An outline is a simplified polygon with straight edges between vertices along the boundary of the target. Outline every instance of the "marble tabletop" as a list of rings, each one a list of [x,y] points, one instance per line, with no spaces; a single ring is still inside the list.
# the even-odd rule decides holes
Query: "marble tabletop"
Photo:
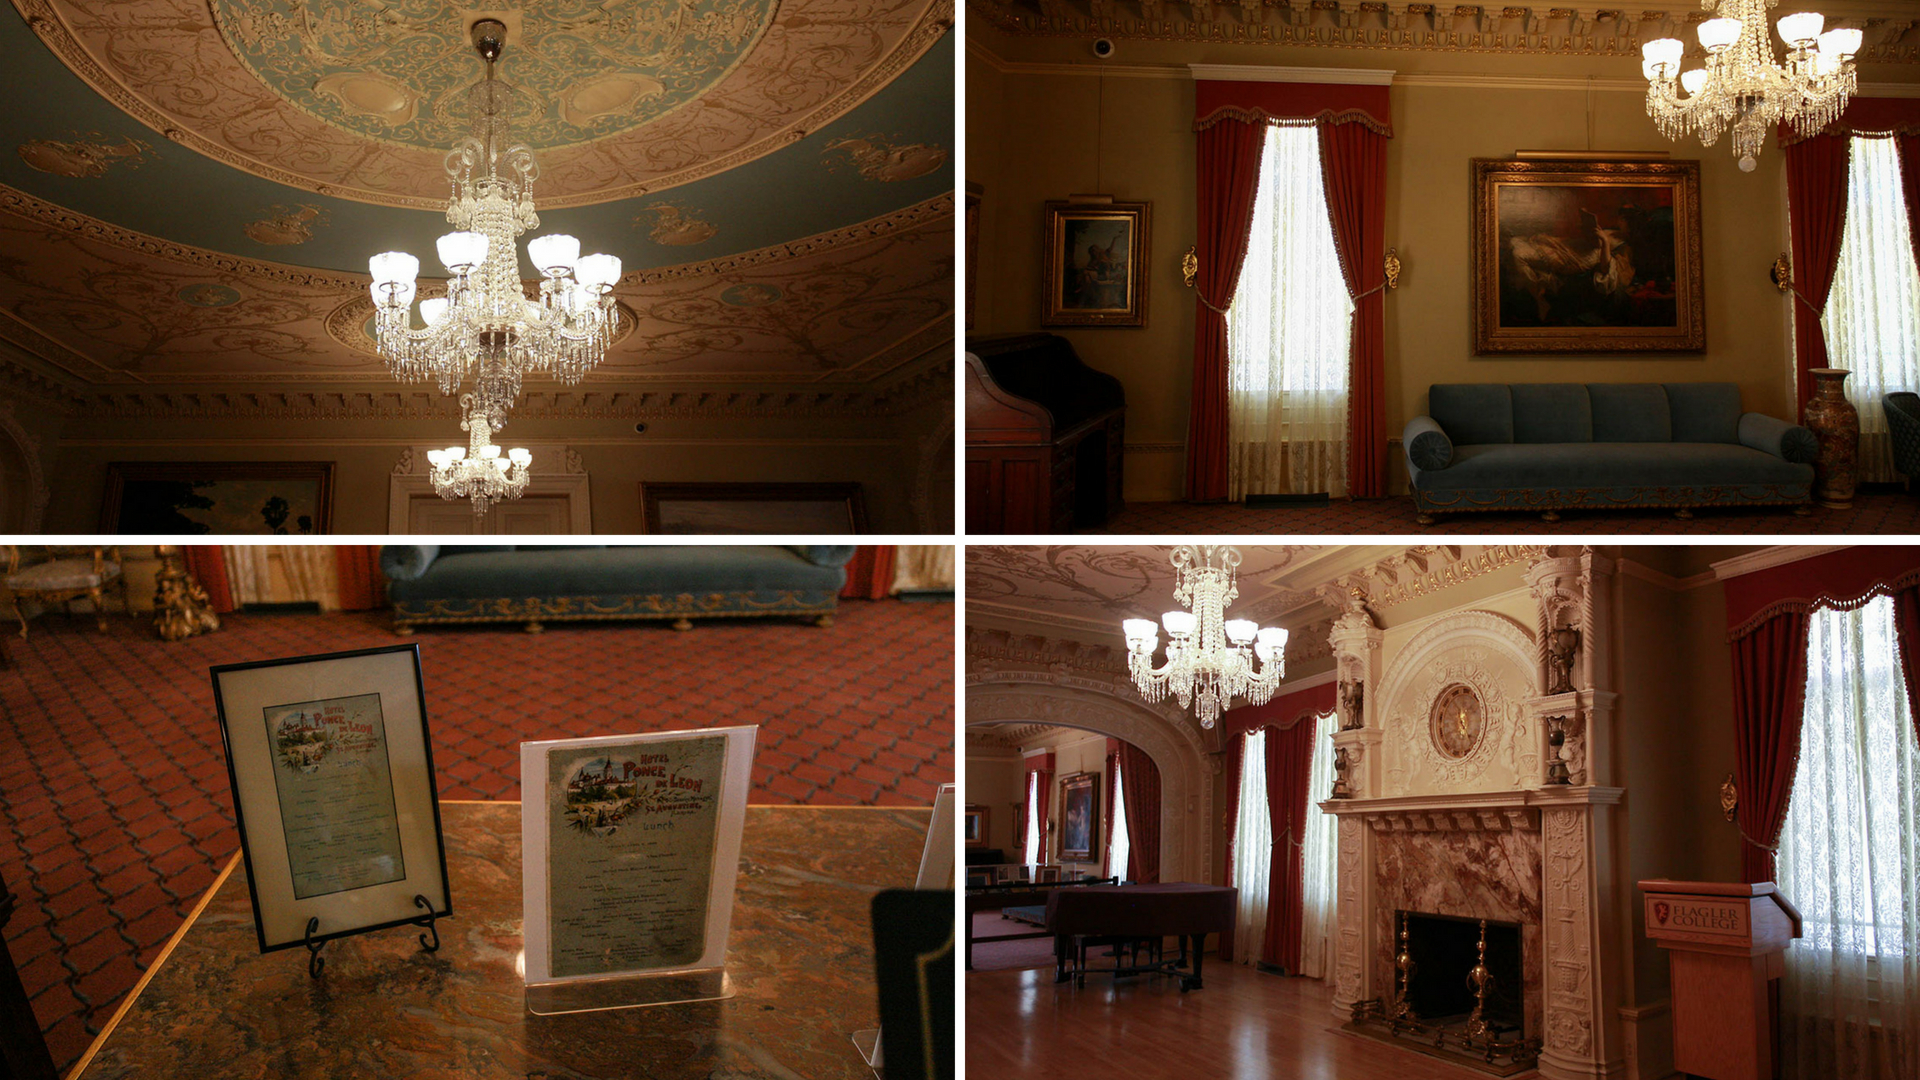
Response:
[[[516,965],[522,937],[519,803],[443,803],[443,825],[455,916],[440,922],[441,951],[424,953],[409,926],[329,942],[323,976],[310,979],[304,949],[258,953],[246,876],[237,856],[68,1080],[108,1080],[121,1077],[338,1078],[577,1080],[632,1077],[731,1080],[870,1077],[850,1036],[878,1026],[868,902],[881,888],[912,887],[931,814],[930,809],[750,807],[747,816],[727,963],[737,996],[721,1001],[553,1016],[528,1014]]]

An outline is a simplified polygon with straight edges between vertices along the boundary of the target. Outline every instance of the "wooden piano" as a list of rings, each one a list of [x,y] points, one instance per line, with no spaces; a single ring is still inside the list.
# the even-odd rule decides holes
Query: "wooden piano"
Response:
[[[1085,366],[1067,340],[1055,334],[1037,333],[970,338],[966,360],[966,526],[968,533],[1059,533],[1102,525],[1122,507],[1125,398],[1120,380]]]
[[[1119,977],[1155,973],[1179,975],[1181,992],[1203,987],[1201,962],[1208,933],[1221,934],[1224,952],[1231,953],[1230,939],[1234,932],[1238,894],[1236,888],[1188,883],[1150,883],[1056,891],[1046,900],[1046,929],[1056,937],[1056,982],[1073,981],[1083,987],[1087,970],[1082,939],[1098,939],[1110,942],[1146,940],[1157,945],[1166,936],[1179,938],[1180,958],[1164,963],[1123,966],[1117,949],[1114,968],[1099,972]],[[1181,971],[1191,956],[1191,971]]]

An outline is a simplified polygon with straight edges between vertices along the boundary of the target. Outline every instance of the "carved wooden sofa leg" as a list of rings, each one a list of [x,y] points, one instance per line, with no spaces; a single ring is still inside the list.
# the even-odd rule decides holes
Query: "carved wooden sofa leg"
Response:
[[[545,627],[539,620],[530,620],[522,627],[526,633],[532,634],[536,634],[544,632]]]
[[[688,631],[692,629],[693,625],[691,621],[685,617],[681,617],[672,623],[672,628],[677,631]]]
[[[814,621],[815,625],[822,628],[831,627],[834,622],[834,617],[830,614],[823,614],[816,617]]]
[[[1814,509],[1813,504],[1798,504],[1792,511],[1795,516],[1805,517],[1812,516]]]
[[[1676,519],[1687,520],[1693,519],[1695,515],[1690,508],[1681,507],[1673,511],[1673,515]]]

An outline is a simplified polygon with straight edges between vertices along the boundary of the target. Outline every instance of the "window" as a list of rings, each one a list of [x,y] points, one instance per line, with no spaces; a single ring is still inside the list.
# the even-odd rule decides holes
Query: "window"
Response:
[[[1230,449],[1229,498],[1266,493],[1346,493],[1346,446],[1351,319],[1354,308],[1345,286],[1324,194],[1318,130],[1310,125],[1268,127],[1248,253],[1227,315]]]
[[[1272,834],[1267,800],[1266,757],[1266,730],[1249,731],[1243,739],[1237,819],[1232,848],[1234,884],[1238,889],[1234,960],[1244,963],[1257,963],[1262,956],[1267,917],[1271,869]]]
[[[1902,185],[1901,165],[1895,138],[1852,137],[1847,206],[1842,242],[1823,325],[1831,365],[1854,372],[1846,383],[1847,395],[1860,414],[1860,479],[1868,481],[1896,481],[1882,399],[1887,392],[1920,390],[1920,267],[1916,267]]]
[[[1319,803],[1331,797],[1334,777],[1332,735],[1336,728],[1336,714],[1329,713],[1316,719],[1315,743],[1310,765],[1307,818],[1302,849],[1303,869],[1302,944],[1299,975],[1324,979],[1329,967],[1329,938],[1334,920],[1337,877],[1337,818],[1320,810]]]
[[[1041,838],[1042,834],[1039,809],[1039,772],[1029,772],[1027,776],[1027,790],[1025,806],[1026,831],[1023,848],[1023,862],[1029,865],[1041,863]]]
[[[1128,863],[1130,856],[1130,841],[1125,813],[1124,788],[1124,776],[1116,763],[1115,779],[1113,787],[1113,803],[1111,811],[1112,831],[1108,854],[1108,875],[1126,881]]]
[[[1900,664],[1892,600],[1881,596],[1855,611],[1817,610],[1810,619],[1808,676],[1799,759],[1777,853],[1779,889],[1802,912],[1804,936],[1791,947],[1782,992],[1785,1061],[1802,1077],[1844,1076],[1875,1080],[1909,1077],[1920,1056],[1920,847],[1920,752]]]

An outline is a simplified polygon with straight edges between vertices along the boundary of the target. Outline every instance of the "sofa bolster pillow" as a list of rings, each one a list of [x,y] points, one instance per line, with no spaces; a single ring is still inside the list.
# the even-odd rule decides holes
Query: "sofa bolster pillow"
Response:
[[[1453,444],[1445,432],[1433,418],[1424,415],[1416,417],[1409,422],[1404,431],[1403,442],[1410,461],[1417,468],[1424,471],[1444,469],[1452,462]]]
[[[1809,428],[1759,413],[1745,413],[1739,421],[1739,439],[1743,445],[1768,453],[1792,463],[1809,464],[1814,462],[1818,455],[1818,439]]]
[[[796,545],[788,547],[790,550],[812,564],[825,567],[845,566],[852,558],[855,548],[849,545]]]
[[[390,581],[411,581],[419,579],[434,561],[440,550],[439,545],[416,545],[412,546],[384,546],[380,554],[380,569]]]

